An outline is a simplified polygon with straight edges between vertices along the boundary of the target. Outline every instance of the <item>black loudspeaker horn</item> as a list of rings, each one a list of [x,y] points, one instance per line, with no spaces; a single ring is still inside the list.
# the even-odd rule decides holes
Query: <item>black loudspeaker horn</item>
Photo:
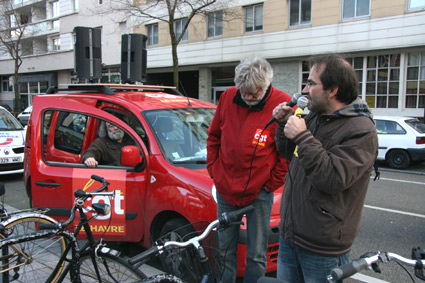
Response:
[[[147,56],[146,44],[147,42],[147,36],[142,34],[122,34],[121,57],[121,78],[123,83],[146,82]]]
[[[102,75],[101,56],[101,29],[97,28],[81,27],[75,27],[74,30],[76,36],[75,45],[75,69],[78,78],[83,79],[100,79]]]

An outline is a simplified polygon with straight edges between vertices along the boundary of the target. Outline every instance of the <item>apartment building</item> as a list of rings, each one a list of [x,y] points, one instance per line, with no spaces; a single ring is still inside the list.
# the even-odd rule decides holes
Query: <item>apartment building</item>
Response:
[[[234,68],[241,59],[253,54],[263,56],[271,62],[275,74],[273,83],[275,87],[291,94],[300,92],[308,75],[305,60],[312,55],[330,52],[341,53],[350,61],[359,75],[362,98],[369,104],[375,114],[404,115],[424,117],[425,97],[425,0],[256,0],[228,0],[225,7],[204,15],[197,15],[192,20],[182,42],[178,46],[180,73],[180,90],[190,96],[217,103],[221,93],[233,83]],[[148,58],[147,62],[148,84],[172,84],[172,61],[169,32],[165,23],[158,21],[142,22],[135,16],[126,21],[124,15],[103,16],[95,14],[95,10],[111,0],[56,0],[52,1],[14,0],[16,4],[15,10],[28,16],[20,17],[32,28],[22,45],[33,52],[25,55],[19,77],[21,97],[25,104],[30,104],[32,95],[43,92],[48,86],[78,82],[74,74],[73,31],[74,26],[98,27],[102,29],[102,42],[103,82],[120,82],[120,53],[121,33],[142,33],[148,36]],[[1,84],[0,101],[11,104],[13,96],[10,83],[14,68],[11,60],[6,54],[0,54],[0,68]],[[175,29],[179,33],[185,23],[187,14],[176,15]],[[42,25],[43,29],[34,28]]]

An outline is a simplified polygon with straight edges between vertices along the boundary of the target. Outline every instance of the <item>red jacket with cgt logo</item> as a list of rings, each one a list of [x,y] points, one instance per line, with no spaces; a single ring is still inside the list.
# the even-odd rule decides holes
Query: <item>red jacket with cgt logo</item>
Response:
[[[287,94],[270,86],[261,107],[248,107],[236,99],[240,96],[236,87],[229,88],[221,95],[216,112],[208,131],[207,148],[207,166],[209,174],[213,179],[218,192],[232,206],[245,206],[253,202],[261,189],[265,186],[270,192],[274,191],[283,185],[287,167],[286,160],[277,152],[275,142],[275,135],[277,123],[273,123],[266,128],[261,135],[262,130],[272,117],[272,111],[280,103],[289,101],[291,97]],[[254,149],[256,154],[253,159]],[[252,169],[250,169],[252,159]]]

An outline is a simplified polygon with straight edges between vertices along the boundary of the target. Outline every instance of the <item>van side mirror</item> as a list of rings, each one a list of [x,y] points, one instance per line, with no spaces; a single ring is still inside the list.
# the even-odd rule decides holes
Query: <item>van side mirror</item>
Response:
[[[141,155],[140,149],[136,146],[132,145],[128,145],[128,146],[123,147],[121,153],[121,164],[122,166],[131,167],[135,167],[139,164],[143,162],[143,158]]]

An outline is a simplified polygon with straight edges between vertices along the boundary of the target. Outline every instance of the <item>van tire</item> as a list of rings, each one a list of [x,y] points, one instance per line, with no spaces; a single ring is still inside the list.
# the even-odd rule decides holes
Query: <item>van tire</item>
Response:
[[[404,169],[408,167],[411,163],[410,157],[408,153],[406,151],[402,150],[393,150],[388,154],[387,161],[390,167],[396,169]]]
[[[192,281],[190,279],[192,275],[188,268],[187,263],[191,261],[190,258],[194,256],[190,252],[190,248],[182,250],[183,249],[174,248],[176,249],[170,249],[168,253],[164,253],[160,256],[160,260],[165,272],[171,274],[173,274],[180,278],[184,279],[188,282]],[[176,218],[172,219],[165,223],[161,230],[160,235],[160,239],[176,241],[185,241],[194,236],[196,232],[187,220],[183,218]]]

